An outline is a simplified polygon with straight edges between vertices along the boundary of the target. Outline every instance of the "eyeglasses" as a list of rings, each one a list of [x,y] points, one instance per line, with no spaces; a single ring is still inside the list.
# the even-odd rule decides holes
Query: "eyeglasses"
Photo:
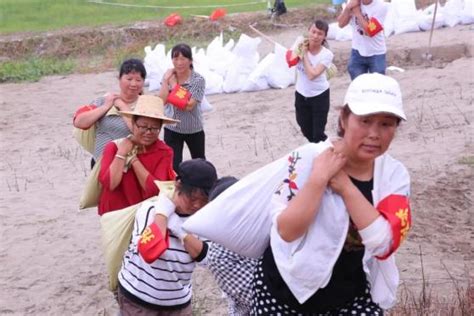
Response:
[[[148,131],[153,132],[151,133],[158,134],[160,131],[161,127],[151,127],[143,126],[136,124],[135,124],[140,132],[145,133]]]

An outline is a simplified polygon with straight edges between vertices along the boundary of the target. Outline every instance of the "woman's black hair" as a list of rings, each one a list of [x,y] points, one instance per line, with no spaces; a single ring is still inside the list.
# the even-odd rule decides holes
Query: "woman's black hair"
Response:
[[[123,75],[128,74],[132,72],[136,72],[139,73],[143,80],[144,79],[145,79],[147,74],[146,71],[145,67],[141,60],[133,58],[124,61],[121,65],[119,72],[119,77],[120,79]]]
[[[171,57],[174,58],[180,55],[180,54],[184,57],[188,59],[192,62],[193,60],[192,54],[192,50],[189,45],[188,45],[184,43],[182,43],[175,45],[172,49],[171,53]],[[191,69],[193,69],[193,65],[191,62]]]
[[[316,28],[325,32],[325,33],[326,38],[329,30],[329,26],[327,22],[323,20],[318,19],[314,21],[314,25]],[[329,48],[329,45],[326,39],[325,38],[322,44],[327,48]]]
[[[188,198],[192,198],[194,195],[198,194],[204,197],[208,198],[208,192],[205,190],[201,188],[189,185],[182,182],[178,180],[175,185],[175,190],[178,194],[178,195],[182,194],[188,197]]]

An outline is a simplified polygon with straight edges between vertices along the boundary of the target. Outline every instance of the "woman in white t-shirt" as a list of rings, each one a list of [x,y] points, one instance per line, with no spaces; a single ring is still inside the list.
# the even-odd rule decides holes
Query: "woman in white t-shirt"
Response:
[[[329,83],[327,79],[326,70],[331,65],[334,55],[327,47],[326,37],[328,30],[328,25],[325,21],[317,20],[309,27],[308,36],[294,51],[288,51],[287,56],[287,62],[290,67],[296,65],[297,74],[295,98],[295,110],[297,123],[300,127],[303,134],[309,141],[315,143],[326,140],[325,128],[330,104],[330,96]]]

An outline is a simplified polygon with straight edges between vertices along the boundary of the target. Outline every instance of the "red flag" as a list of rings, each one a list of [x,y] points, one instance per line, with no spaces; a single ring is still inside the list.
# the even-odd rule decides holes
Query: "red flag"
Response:
[[[211,14],[209,18],[212,21],[216,21],[224,17],[226,14],[227,13],[225,9],[221,8],[217,8],[219,9],[215,9]]]
[[[172,27],[178,24],[180,24],[182,23],[182,19],[180,15],[176,13],[173,13],[171,14],[165,18],[164,23],[167,26]]]
[[[371,37],[375,36],[378,33],[383,30],[383,26],[380,23],[376,18],[372,17],[368,22],[367,32],[370,38]]]
[[[185,88],[178,84],[176,84],[174,88],[172,90],[168,95],[166,102],[171,104],[182,110],[185,109],[186,106],[191,98],[191,93]]]

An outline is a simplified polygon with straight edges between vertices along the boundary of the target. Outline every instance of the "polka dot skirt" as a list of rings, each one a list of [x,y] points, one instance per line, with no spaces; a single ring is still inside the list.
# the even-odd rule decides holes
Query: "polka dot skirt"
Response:
[[[259,260],[255,274],[254,285],[254,295],[250,315],[277,315],[317,316],[321,316],[325,315],[329,316],[343,316],[350,315],[367,316],[378,315],[383,316],[383,310],[376,304],[372,301],[369,288],[366,289],[364,295],[359,297],[354,298],[354,300],[343,307],[323,313],[303,313],[296,310],[285,304],[282,304],[275,299],[269,292],[263,281],[263,274],[262,261]]]

